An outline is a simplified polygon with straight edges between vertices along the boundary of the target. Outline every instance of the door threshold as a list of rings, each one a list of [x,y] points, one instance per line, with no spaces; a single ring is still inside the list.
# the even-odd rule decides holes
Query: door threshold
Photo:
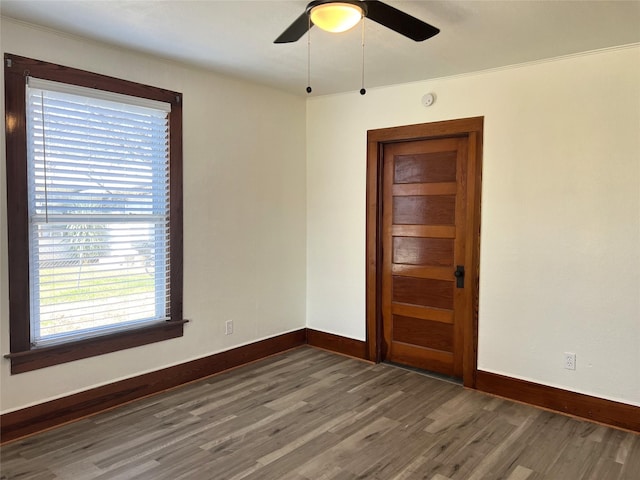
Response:
[[[463,380],[459,378],[424,370],[418,368],[400,364],[385,360],[381,363],[391,366],[408,371],[414,372],[424,376],[443,381],[456,385],[463,386]]]

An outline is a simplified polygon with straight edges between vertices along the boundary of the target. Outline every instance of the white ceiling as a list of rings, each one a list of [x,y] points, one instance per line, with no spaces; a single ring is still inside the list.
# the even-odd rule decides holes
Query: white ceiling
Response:
[[[640,42],[640,0],[597,1],[585,0],[435,1],[389,0],[386,2],[439,28],[442,33],[424,42],[414,42],[371,21],[365,21],[366,49],[365,83],[368,88],[453,75],[610,47]],[[4,16],[183,62],[262,83],[303,95],[307,84],[307,37],[293,44],[273,44],[274,39],[306,8],[307,0],[247,0],[172,0],[0,0],[0,13]],[[314,95],[359,90],[361,81],[361,30],[357,28],[342,34],[330,34],[314,28],[311,35],[311,83]]]

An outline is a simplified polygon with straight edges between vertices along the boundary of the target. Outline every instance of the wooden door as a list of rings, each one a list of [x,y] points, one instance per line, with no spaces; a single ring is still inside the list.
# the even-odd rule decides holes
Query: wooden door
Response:
[[[464,285],[463,270],[468,257],[467,226],[468,136],[389,143],[383,146],[382,185],[382,317],[384,341],[383,359],[460,378],[463,374],[463,356],[465,337],[465,316],[470,315],[470,289]]]

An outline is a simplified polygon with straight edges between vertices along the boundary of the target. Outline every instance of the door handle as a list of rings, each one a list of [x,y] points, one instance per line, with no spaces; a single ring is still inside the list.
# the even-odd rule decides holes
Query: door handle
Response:
[[[464,288],[464,282],[465,270],[464,266],[458,265],[455,270],[454,275],[456,278],[456,287],[459,288]]]

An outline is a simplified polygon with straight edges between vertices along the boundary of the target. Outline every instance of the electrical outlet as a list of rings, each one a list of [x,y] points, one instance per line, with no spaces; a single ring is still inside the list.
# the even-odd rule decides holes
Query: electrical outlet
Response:
[[[574,353],[565,352],[564,355],[564,367],[565,369],[574,370],[576,369],[576,354]]]
[[[227,320],[225,324],[225,335],[229,335],[233,334],[233,320]]]

